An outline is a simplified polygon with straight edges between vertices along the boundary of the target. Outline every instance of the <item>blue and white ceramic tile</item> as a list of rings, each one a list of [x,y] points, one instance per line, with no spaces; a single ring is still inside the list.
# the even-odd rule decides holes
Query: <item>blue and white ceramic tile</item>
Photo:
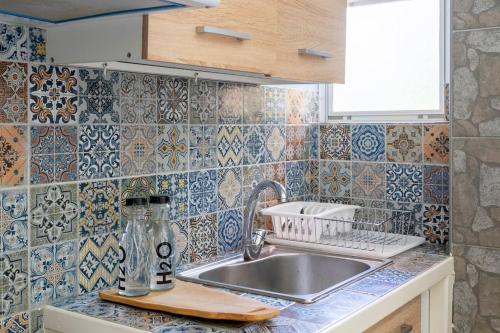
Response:
[[[54,160],[54,182],[64,182],[73,181],[77,180],[78,176],[78,165],[77,154],[76,153],[72,154],[56,154]]]
[[[118,263],[119,259],[118,238],[117,234],[104,234],[81,239],[79,243],[79,255],[78,280],[80,293],[84,293],[109,287],[115,284],[118,276]]]
[[[191,172],[189,175],[189,196],[190,194],[189,203],[189,208],[190,216],[194,216],[206,213],[211,213],[217,211],[217,175],[215,170],[209,170],[205,171]]]
[[[287,97],[287,89],[275,87],[264,87],[264,102],[265,122],[268,124],[284,124],[286,119]]]
[[[28,236],[27,213],[28,204],[27,191],[25,190],[17,190],[15,191],[10,191],[0,192],[0,251],[5,253],[22,250],[26,248],[28,244]]]
[[[222,254],[228,251],[232,251],[237,249],[241,246],[242,234],[242,222],[243,218],[241,209],[237,209],[233,210],[230,210],[219,213],[218,220],[218,254]]]
[[[30,320],[30,316],[28,312],[23,312],[13,316],[0,320],[0,323],[2,328],[1,332],[12,333],[28,333],[29,331]]]
[[[77,231],[78,208],[77,187],[76,183],[69,185],[55,185],[33,188],[30,195],[30,221],[31,229],[30,234],[31,246],[37,246],[42,244],[53,243],[65,240],[76,239]]]
[[[115,125],[85,125],[80,127],[80,131],[78,147],[78,151],[81,153],[91,153],[103,151],[120,151],[120,127]]]
[[[217,223],[217,218],[216,214],[208,214],[192,218],[190,218],[190,224],[189,229],[190,235],[189,244],[191,261],[196,262],[213,257],[217,255],[217,234],[218,230]]]
[[[320,196],[341,197],[351,197],[352,177],[351,162],[320,161]]]
[[[76,124],[78,120],[77,116],[79,109],[77,100],[78,88],[80,83],[79,70],[74,68],[60,66],[34,65],[30,66],[29,80],[30,102],[30,117],[34,124]]]
[[[101,179],[104,178],[116,177],[120,175],[120,151],[96,151],[98,152],[86,153],[79,153],[78,174],[80,180]]]
[[[243,151],[244,151],[243,162],[246,165],[254,164],[265,163],[266,154],[265,145],[266,141],[265,134],[265,126],[245,126],[243,129],[244,136],[244,140]]]
[[[319,150],[320,152],[319,145],[319,126],[315,125],[313,125],[309,127],[309,153],[310,159],[319,159]]]
[[[403,202],[421,202],[422,200],[423,178],[422,167],[419,165],[395,164],[386,164],[386,197],[388,201]]]
[[[104,234],[118,230],[120,218],[120,190],[119,181],[114,180],[109,181],[87,182],[83,182],[79,184],[79,235],[85,237],[100,234]]]
[[[449,201],[449,168],[447,167],[425,165],[423,168],[424,190],[423,199],[425,203],[440,204],[448,205]]]
[[[351,130],[349,125],[333,124],[320,125],[320,158],[327,160],[350,160],[352,147],[351,144]]]
[[[96,69],[80,69],[79,73],[81,80],[81,85],[79,90],[80,96],[79,106],[80,110],[79,120],[80,124],[101,123],[112,124],[116,124],[120,122],[119,96],[119,72],[112,72],[106,73],[106,77],[104,77],[104,71]]]
[[[166,125],[164,126],[158,126],[157,157],[157,165],[159,173],[177,171],[187,170],[188,166],[188,125]]]
[[[423,233],[427,240],[431,243],[446,244],[449,240],[449,207],[445,205],[433,204],[424,204],[422,213],[423,217]]]
[[[265,159],[266,162],[277,162],[285,160],[285,146],[286,142],[285,135],[285,130],[284,126],[267,126],[264,128],[265,132],[265,154],[266,152]]]
[[[54,154],[68,154],[77,152],[78,138],[78,133],[77,135],[78,130],[77,126],[59,126],[55,125],[54,128]]]
[[[170,217],[173,221],[187,218],[189,214],[188,204],[189,200],[188,189],[189,191],[188,180],[188,173],[175,173],[177,174],[163,175],[159,175],[157,178],[157,188],[159,194],[168,195],[170,198]]]
[[[28,267],[29,263],[27,250],[22,251],[0,254],[0,318],[28,309]]]
[[[219,210],[223,210],[242,206],[242,168],[229,168],[225,169],[218,170],[218,206]]]
[[[244,144],[243,134],[241,126],[224,125],[219,127],[218,132],[217,142],[218,154],[218,165],[221,167],[237,166],[241,164],[243,159],[243,142]]]
[[[305,165],[304,161],[299,161],[295,162],[286,162],[286,186],[287,194],[291,197],[300,197],[305,195]]]
[[[149,74],[133,73],[122,72],[120,75],[120,98],[129,98],[145,100],[150,99],[157,99],[157,86],[158,84],[156,75]]]
[[[385,161],[385,125],[352,125],[352,160],[371,161]]]
[[[31,249],[30,256],[31,306],[45,304],[60,299],[77,295],[77,289],[76,267],[77,259],[77,246],[76,241],[70,241],[59,244],[44,246]]]
[[[261,302],[270,306],[272,306],[282,310],[290,306],[291,305],[295,304],[295,302],[283,299],[271,297],[260,295],[246,293],[241,295],[243,297],[249,298],[260,301]]]
[[[190,115],[189,119],[191,124],[217,124],[217,82],[213,81],[200,80],[196,83],[193,81],[190,82]]]
[[[13,60],[28,61],[28,48],[27,44],[28,36],[28,32],[26,27],[21,25],[13,25],[4,23],[0,23],[0,35],[4,37],[0,40],[0,59],[9,60]]]
[[[217,165],[217,126],[190,126],[190,166],[192,170],[208,168],[215,168]]]
[[[387,268],[373,274],[353,284],[346,287],[347,290],[355,291],[377,296],[381,296],[402,285],[415,276],[415,273],[410,272],[406,272]]]
[[[29,27],[29,61],[36,62],[46,62],[46,30],[41,28],[33,27]]]
[[[188,79],[160,76],[158,78],[158,86],[157,120],[158,124],[187,124],[188,120]]]

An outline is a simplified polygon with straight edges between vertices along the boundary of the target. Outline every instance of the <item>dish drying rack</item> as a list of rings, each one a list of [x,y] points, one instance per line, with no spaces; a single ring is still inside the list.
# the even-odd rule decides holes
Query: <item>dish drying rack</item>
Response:
[[[270,244],[294,246],[356,256],[361,256],[373,258],[388,258],[424,243],[426,238],[414,236],[416,222],[414,212],[408,211],[367,208],[349,205],[311,202],[290,202],[261,210],[262,214],[272,216],[273,222],[273,232],[265,239]]]

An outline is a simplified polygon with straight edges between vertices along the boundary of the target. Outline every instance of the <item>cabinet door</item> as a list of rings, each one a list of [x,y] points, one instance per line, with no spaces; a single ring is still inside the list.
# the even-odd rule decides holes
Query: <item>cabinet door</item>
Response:
[[[188,9],[148,15],[144,17],[143,42],[143,58],[147,60],[167,62],[185,65],[192,65],[257,73],[268,74],[275,64],[276,60],[275,44],[276,38],[277,14],[277,5],[276,0],[221,0],[220,6],[213,8],[198,9],[192,10]],[[242,40],[209,32],[200,32],[201,27],[222,29],[229,33],[233,32],[248,34],[250,39]]]
[[[364,332],[365,333],[421,333],[421,297],[419,296],[391,314]]]
[[[289,79],[319,82],[333,82],[344,83],[345,61],[346,6],[348,0],[278,0],[278,19],[277,62],[276,69],[272,74],[277,77]],[[299,50],[309,50],[304,52],[310,54],[300,54]],[[332,57],[324,57],[326,53],[330,53]]]

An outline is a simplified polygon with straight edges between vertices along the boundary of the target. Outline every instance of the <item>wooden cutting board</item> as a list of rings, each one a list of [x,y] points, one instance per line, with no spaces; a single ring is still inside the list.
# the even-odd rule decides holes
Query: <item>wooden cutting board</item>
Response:
[[[149,310],[159,311],[208,319],[213,319],[239,321],[249,322],[269,319],[279,315],[280,310],[256,300],[246,298],[233,294],[209,288],[196,284],[177,280],[175,288],[169,291],[153,292],[145,296],[133,297],[126,297],[118,294],[117,290],[106,290],[99,293],[100,297],[104,300]]]

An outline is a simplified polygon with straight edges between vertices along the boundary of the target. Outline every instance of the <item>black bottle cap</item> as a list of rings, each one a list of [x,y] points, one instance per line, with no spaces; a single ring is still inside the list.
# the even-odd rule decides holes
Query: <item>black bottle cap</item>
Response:
[[[170,201],[170,197],[165,195],[155,195],[149,197],[149,203],[152,204],[168,204]]]
[[[140,197],[136,198],[126,198],[125,206],[143,205],[146,205],[147,203],[147,199],[143,197]]]

